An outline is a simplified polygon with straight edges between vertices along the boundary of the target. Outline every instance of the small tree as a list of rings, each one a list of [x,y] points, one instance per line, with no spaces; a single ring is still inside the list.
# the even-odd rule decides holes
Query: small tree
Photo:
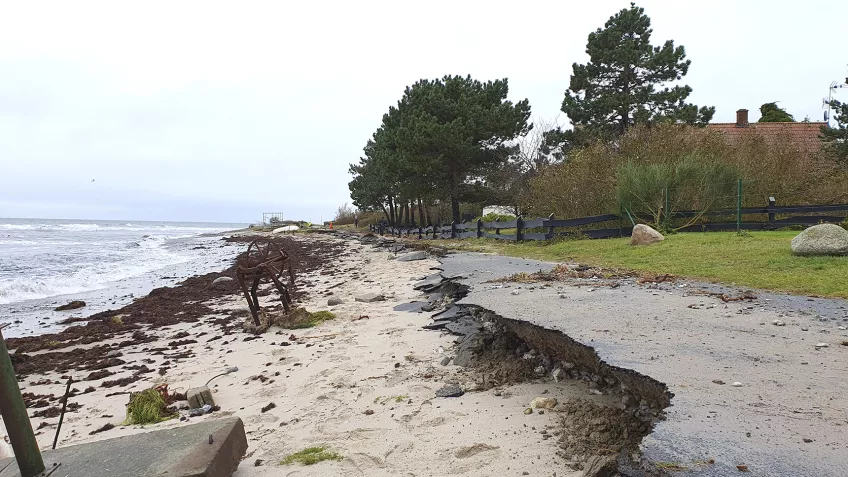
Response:
[[[833,153],[837,159],[848,165],[848,103],[844,103],[834,100],[830,102],[830,106],[834,112],[834,118],[837,124],[834,129],[826,125],[821,128],[820,138],[823,142],[826,149]]]
[[[353,223],[355,219],[356,215],[356,210],[351,207],[346,203],[337,209],[333,222],[339,225],[343,225]]]
[[[638,214],[648,214],[653,227],[672,229],[668,218],[676,212],[685,208],[698,212],[683,225],[672,230],[677,230],[696,223],[705,213],[721,205],[735,193],[738,174],[736,169],[711,157],[694,153],[683,157],[681,161],[638,165],[630,162],[620,167],[617,172],[616,193],[622,212],[634,216]]]
[[[760,107],[761,117],[758,121],[762,123],[767,122],[795,122],[794,117],[783,109],[779,107],[773,102],[771,103],[765,103]]]

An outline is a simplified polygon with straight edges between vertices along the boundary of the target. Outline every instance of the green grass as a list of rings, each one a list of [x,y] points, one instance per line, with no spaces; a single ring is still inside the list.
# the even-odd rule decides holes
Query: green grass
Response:
[[[512,243],[483,239],[441,241],[445,246],[455,249],[498,253],[504,255],[558,262],[573,261],[596,266],[625,268],[637,271],[660,274],[664,273],[741,286],[820,296],[848,298],[848,257],[799,257],[791,254],[790,241],[798,232],[793,231],[756,232],[741,236],[731,232],[697,233],[684,233],[669,235],[664,242],[647,246],[629,246],[629,238],[598,240],[570,240],[551,243],[541,242]]]
[[[311,447],[292,454],[284,458],[281,462],[282,465],[289,465],[297,462],[303,465],[312,465],[325,460],[341,460],[344,458],[339,454],[331,451],[327,451],[322,445],[321,447]]]

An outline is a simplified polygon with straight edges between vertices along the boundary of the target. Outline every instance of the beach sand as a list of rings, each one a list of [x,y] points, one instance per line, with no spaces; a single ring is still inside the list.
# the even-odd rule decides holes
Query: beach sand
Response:
[[[300,235],[288,239],[300,243],[302,255],[325,253],[318,261],[314,255],[306,272],[297,271],[301,295],[294,301],[310,311],[331,310],[337,317],[310,329],[284,330],[274,327],[257,337],[239,330],[248,308],[234,285],[201,303],[191,302],[187,309],[203,313],[205,304],[212,312],[201,314],[194,323],[173,320],[164,326],[143,323],[107,340],[60,349],[64,352],[112,344],[111,356],[124,362],[104,369],[117,372],[104,378],[77,382],[72,386],[81,392],[68,401],[80,407],[66,415],[59,440],[60,447],[235,415],[244,421],[250,448],[235,475],[241,477],[272,475],[392,475],[439,476],[443,475],[556,476],[579,475],[557,451],[561,428],[559,411],[524,413],[536,396],[556,397],[561,403],[580,397],[611,408],[620,402],[617,397],[591,394],[583,382],[540,380],[478,391],[480,377],[473,369],[441,364],[444,358],[453,356],[456,337],[446,332],[425,330],[422,326],[431,323],[430,314],[394,310],[396,306],[424,298],[412,285],[439,264],[433,259],[404,262],[389,259],[391,254],[351,240]],[[111,393],[139,391],[163,383],[174,393],[201,385],[233,365],[239,371],[216,378],[210,384],[220,411],[209,415],[145,426],[123,426],[128,395]],[[57,406],[56,400],[64,391],[65,375],[81,381],[93,371],[62,370],[27,374],[21,382],[23,392],[43,395],[50,406],[30,409],[30,414]],[[322,446],[341,455],[342,459],[308,466],[279,464],[288,455],[312,446]],[[33,417],[32,422],[42,449],[52,444],[58,417]],[[437,389],[454,382],[468,391],[460,397],[442,398],[434,396]],[[281,313],[275,291],[260,298],[269,313]],[[359,303],[354,298],[366,293],[384,294],[386,301]],[[104,382],[134,376],[138,379],[130,384],[104,388]],[[194,285],[211,287],[212,274],[199,278]],[[344,304],[328,307],[328,296],[342,298]],[[90,434],[109,422],[117,427],[105,432]],[[144,343],[127,342],[132,334],[145,337]],[[102,349],[88,365],[103,359]],[[27,353],[34,356],[51,351],[39,350]]]

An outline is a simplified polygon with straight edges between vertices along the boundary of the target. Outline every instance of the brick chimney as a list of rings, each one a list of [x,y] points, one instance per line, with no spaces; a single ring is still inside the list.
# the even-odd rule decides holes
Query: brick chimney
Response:
[[[737,111],[736,128],[743,128],[748,127],[749,122],[748,121],[748,109],[739,109]]]

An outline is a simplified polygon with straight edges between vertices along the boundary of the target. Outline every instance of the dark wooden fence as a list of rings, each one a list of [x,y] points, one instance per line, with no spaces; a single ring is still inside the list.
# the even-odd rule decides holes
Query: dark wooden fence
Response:
[[[590,238],[609,238],[630,236],[632,231],[632,224],[629,218],[613,214],[567,219],[556,219],[552,216],[547,218],[525,219],[519,217],[514,220],[505,222],[485,222],[481,221],[438,225],[403,227],[393,227],[379,224],[370,226],[370,231],[384,235],[415,237],[422,239],[451,239],[484,238],[513,241],[534,240],[548,240],[559,236],[584,235]],[[824,222],[839,223],[846,220],[847,204],[790,206],[776,206],[772,198],[767,206],[714,210],[703,214],[703,218],[739,217],[740,221],[703,221],[679,230],[683,232],[726,231],[745,230],[773,230],[789,226],[808,226]],[[702,213],[695,211],[679,211],[668,215],[673,219],[693,218]],[[759,215],[766,220],[752,221],[740,220],[745,215]],[[607,228],[591,228],[592,225],[606,223]],[[514,230],[516,233],[502,234],[501,230]],[[775,216],[791,215],[777,220]],[[828,212],[832,215],[816,215]],[[617,226],[609,227],[613,222]]]

